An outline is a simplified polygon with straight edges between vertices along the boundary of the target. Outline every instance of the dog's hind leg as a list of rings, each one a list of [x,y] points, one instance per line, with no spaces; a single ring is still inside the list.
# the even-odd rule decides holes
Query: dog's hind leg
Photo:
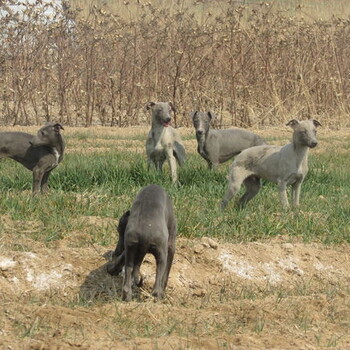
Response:
[[[177,232],[175,219],[174,217],[173,221],[168,229],[169,229],[168,248],[167,262],[166,266],[166,270],[163,277],[162,284],[164,290],[166,289],[168,281],[169,275],[172,265],[175,252],[175,246],[176,230]]]
[[[134,267],[135,257],[137,253],[137,246],[133,245],[131,246],[127,246],[125,252],[125,274],[123,284],[122,295],[122,299],[126,301],[131,301],[132,295],[132,276]]]
[[[135,257],[133,273],[132,272],[133,277],[134,285],[138,287],[142,287],[143,283],[143,278],[140,272],[140,268],[145,255],[147,253],[138,251]]]
[[[176,159],[174,155],[173,150],[171,146],[168,146],[166,151],[170,169],[171,173],[172,181],[173,183],[177,183],[178,179],[177,174],[177,170]]]
[[[251,173],[247,173],[244,169],[235,167],[233,166],[230,171],[229,175],[228,176],[228,188],[221,203],[221,208],[223,211],[226,207],[229,201],[238,193],[243,182],[247,177],[251,175]]]
[[[246,187],[246,191],[242,197],[240,198],[239,203],[238,201],[239,206],[244,207],[247,203],[249,201],[254,197],[257,195],[261,188],[261,183],[260,178],[259,178],[255,176],[251,176],[247,178],[246,178],[243,183]]]
[[[173,261],[174,256],[175,252],[175,244],[173,245],[169,245],[168,248],[167,261],[166,266],[166,270],[163,276],[162,282],[162,286],[163,290],[164,291],[167,286],[169,275]]]
[[[154,286],[152,291],[152,295],[156,298],[160,299],[164,297],[164,289],[163,285],[164,277],[166,273],[167,265],[167,252],[168,254],[167,248],[165,244],[162,244],[161,246],[157,248],[154,255],[156,260],[156,278]]]
[[[162,173],[162,169],[164,161],[162,160],[157,160],[155,164],[156,168],[156,170],[160,173]]]
[[[174,148],[173,153],[180,166],[182,166],[185,160],[185,150],[184,146],[180,143],[176,141],[174,143]]]

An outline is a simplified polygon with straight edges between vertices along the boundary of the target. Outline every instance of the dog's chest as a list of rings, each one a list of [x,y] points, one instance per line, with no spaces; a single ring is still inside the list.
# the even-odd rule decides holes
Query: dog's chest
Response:
[[[53,168],[58,166],[59,161],[60,157],[60,154],[58,150],[56,149],[58,148],[53,147],[52,150],[54,152],[52,152],[54,156],[54,163],[52,165]]]
[[[203,136],[202,138],[197,139],[198,145],[197,149],[199,154],[205,159],[209,160],[209,155],[207,151],[206,144],[206,140]]]
[[[161,152],[165,150],[168,146],[172,144],[172,139],[169,128],[163,128],[159,130],[155,130],[152,132],[152,136],[154,144],[154,150],[158,152]]]
[[[306,175],[308,171],[307,160],[303,160],[301,163],[297,163],[294,168],[290,169],[290,173],[288,177],[287,184],[293,184],[293,183],[302,181]]]

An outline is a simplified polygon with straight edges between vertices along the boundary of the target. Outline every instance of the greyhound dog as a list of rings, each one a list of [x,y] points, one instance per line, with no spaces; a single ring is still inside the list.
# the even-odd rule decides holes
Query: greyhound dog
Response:
[[[147,252],[153,254],[156,260],[156,277],[152,295],[157,298],[162,298],[166,287],[175,251],[176,223],[172,202],[170,198],[163,188],[157,185],[150,185],[143,188],[138,194],[132,205],[130,210],[123,214],[118,224],[119,240],[112,256],[112,261],[107,264],[107,272],[112,275],[118,275],[122,270],[125,265],[125,274],[123,283],[122,296],[123,300],[130,301],[132,296],[132,278],[136,286],[141,286],[143,281],[140,272],[140,267]]]
[[[59,124],[54,124],[50,123],[39,130],[36,136],[21,132],[0,132],[0,158],[10,158],[20,163],[33,172],[33,193],[37,195],[40,191],[43,193],[47,192],[48,188],[48,179],[51,171],[60,163],[63,158],[64,150],[65,146],[63,138],[59,131],[64,128]]]
[[[147,110],[151,110],[152,114],[152,120],[151,129],[148,135],[146,143],[146,151],[149,165],[153,163],[157,170],[161,172],[163,164],[166,159],[168,160],[171,172],[172,182],[176,183],[178,179],[176,165],[176,160],[181,167],[185,159],[185,149],[181,142],[180,136],[176,130],[170,126],[171,118],[170,112],[175,110],[171,102],[157,102],[159,103],[150,102],[146,105]]]
[[[293,129],[293,141],[285,146],[266,145],[253,147],[246,150],[236,157],[233,163],[228,176],[228,189],[221,204],[223,210],[229,201],[239,190],[242,183],[244,183],[247,191],[239,201],[239,204],[243,206],[259,192],[261,185],[259,179],[263,178],[277,184],[283,209],[289,207],[286,189],[287,185],[292,185],[292,191],[293,207],[299,206],[299,201],[301,185],[308,171],[308,154],[309,148],[317,147],[316,128],[322,125],[316,120],[308,120],[300,121],[293,119],[286,124]]]
[[[211,112],[202,112],[196,111],[191,113],[191,117],[196,131],[196,136],[198,144],[198,152],[207,162],[210,169],[216,168],[219,164],[227,161],[245,149],[255,146],[266,144],[263,138],[251,132],[240,129],[235,129],[215,130],[210,128],[211,121],[215,119],[215,115]]]

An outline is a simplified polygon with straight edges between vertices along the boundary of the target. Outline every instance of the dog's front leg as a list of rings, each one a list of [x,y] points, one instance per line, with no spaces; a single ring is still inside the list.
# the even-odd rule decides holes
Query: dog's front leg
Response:
[[[299,207],[299,202],[301,187],[301,185],[303,181],[303,179],[299,180],[297,180],[292,186],[292,195],[293,205],[295,208]]]
[[[171,144],[168,144],[166,148],[167,159],[168,159],[170,169],[171,173],[172,181],[173,183],[177,183],[178,180],[177,173],[176,159],[174,156],[173,148],[172,148]]]
[[[45,171],[40,166],[36,166],[33,170],[33,195],[36,195],[40,193],[42,181]]]
[[[278,188],[280,200],[282,205],[283,209],[287,209],[289,208],[289,204],[287,196],[287,191],[286,186],[287,188],[287,184],[285,181],[281,180],[278,183]]]

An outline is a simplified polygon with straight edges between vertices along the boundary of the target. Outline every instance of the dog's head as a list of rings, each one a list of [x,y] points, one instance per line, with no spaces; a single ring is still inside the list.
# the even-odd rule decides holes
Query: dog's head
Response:
[[[192,118],[193,125],[195,129],[197,137],[200,137],[208,132],[210,125],[211,121],[216,118],[215,117],[214,113],[210,112],[205,112],[195,111],[190,114],[191,120]]]
[[[295,143],[303,145],[312,148],[316,147],[318,143],[316,136],[317,132],[316,128],[322,125],[316,120],[312,119],[307,120],[299,121],[295,119],[291,119],[286,125],[291,127],[294,131],[293,135],[293,139]]]
[[[37,133],[37,135],[32,138],[30,142],[31,145],[35,147],[42,146],[50,146],[54,147],[59,141],[60,130],[64,130],[63,126],[61,124],[57,123],[56,124],[50,123],[41,128]]]
[[[152,114],[153,121],[158,123],[165,127],[169,126],[171,122],[171,112],[175,112],[175,108],[171,102],[149,102],[146,106],[146,110],[151,110]]]

